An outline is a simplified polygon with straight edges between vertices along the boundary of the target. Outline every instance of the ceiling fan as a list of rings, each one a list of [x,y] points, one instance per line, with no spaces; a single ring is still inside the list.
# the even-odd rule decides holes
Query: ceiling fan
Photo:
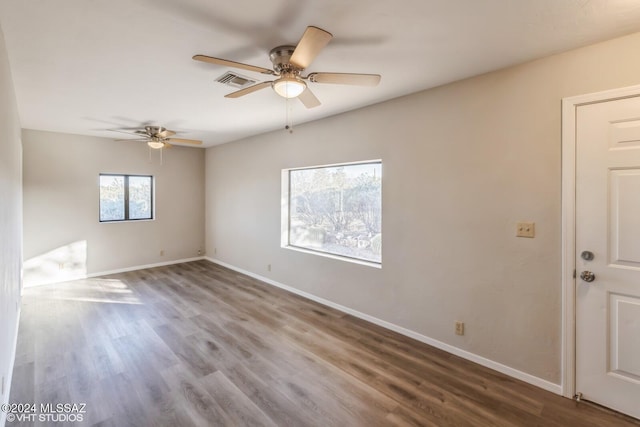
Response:
[[[155,149],[167,148],[173,145],[169,143],[177,143],[201,145],[203,141],[180,138],[176,138],[172,137],[177,133],[175,131],[169,130],[161,126],[146,126],[141,129],[135,129],[131,132],[123,130],[114,130],[114,131],[131,134],[140,137],[137,139],[121,139],[116,141],[145,141],[149,147]]]
[[[329,42],[333,37],[331,33],[314,26],[308,26],[297,45],[284,45],[273,48],[269,54],[270,59],[273,64],[273,70],[229,60],[202,55],[195,55],[192,59],[200,61],[257,72],[279,77],[275,80],[262,82],[226,95],[224,96],[230,98],[237,98],[270,86],[274,89],[277,94],[285,98],[297,98],[308,108],[320,106],[320,102],[312,92],[305,81],[316,83],[327,83],[366,86],[376,86],[382,77],[377,74],[368,74],[313,72],[303,77],[302,72],[307,68],[319,53]]]

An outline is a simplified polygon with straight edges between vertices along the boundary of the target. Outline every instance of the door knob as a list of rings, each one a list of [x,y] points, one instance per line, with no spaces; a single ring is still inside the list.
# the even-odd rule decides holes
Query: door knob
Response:
[[[595,279],[595,274],[590,271],[583,271],[580,273],[580,277],[583,281],[588,282],[593,282]]]

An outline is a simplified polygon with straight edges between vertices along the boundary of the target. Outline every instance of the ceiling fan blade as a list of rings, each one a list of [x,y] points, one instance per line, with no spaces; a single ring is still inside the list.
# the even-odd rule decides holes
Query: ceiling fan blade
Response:
[[[242,63],[237,62],[229,60],[201,55],[196,55],[192,57],[195,60],[206,62],[219,65],[232,67],[261,73],[266,74],[274,75],[275,73],[273,70],[265,68]]]
[[[106,129],[109,131],[123,133],[131,135],[140,136],[140,135],[141,134],[136,131],[130,131],[118,129]]]
[[[308,87],[298,96],[298,98],[303,104],[306,108],[313,108],[321,105],[320,101],[317,98]]]
[[[174,143],[184,143],[188,144],[201,145],[203,141],[197,140],[178,138],[168,138],[164,141],[166,145],[168,143],[165,141],[170,141]]]
[[[298,43],[291,57],[289,62],[294,65],[303,69],[307,68],[319,53],[329,42],[333,37],[331,33],[314,26],[308,26],[302,37]]]
[[[267,82],[262,82],[246,88],[233,92],[229,94],[225,95],[225,97],[230,98],[237,98],[248,94],[267,87],[271,86],[272,82],[270,81],[265,81]]]
[[[350,85],[369,86],[377,86],[381,79],[381,76],[376,74],[365,74],[343,73],[325,73],[321,72],[319,73],[311,73],[306,77],[311,81],[317,83],[326,83]]]
[[[166,129],[163,131],[158,133],[158,136],[165,138],[175,135],[176,133],[175,131],[171,131],[171,130]]]
[[[137,139],[118,139],[114,141],[145,141],[145,142],[150,140],[147,138],[141,138]]]

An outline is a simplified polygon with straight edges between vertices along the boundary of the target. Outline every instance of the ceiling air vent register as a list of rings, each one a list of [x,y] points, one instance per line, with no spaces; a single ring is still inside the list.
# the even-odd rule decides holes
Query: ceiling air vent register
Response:
[[[236,73],[228,72],[214,80],[220,83],[233,87],[238,88],[242,88],[253,85],[256,81],[244,76],[242,76]]]

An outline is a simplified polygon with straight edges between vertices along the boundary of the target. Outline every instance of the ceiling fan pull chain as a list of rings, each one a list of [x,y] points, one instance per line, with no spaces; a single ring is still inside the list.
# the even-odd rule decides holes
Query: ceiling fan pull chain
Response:
[[[286,97],[285,102],[285,116],[286,122],[285,129],[289,131],[289,133],[293,133],[293,123],[291,115],[291,108],[290,99]]]
[[[289,115],[288,102],[289,102],[288,98],[285,98],[285,130],[289,130],[290,126],[289,125]]]

